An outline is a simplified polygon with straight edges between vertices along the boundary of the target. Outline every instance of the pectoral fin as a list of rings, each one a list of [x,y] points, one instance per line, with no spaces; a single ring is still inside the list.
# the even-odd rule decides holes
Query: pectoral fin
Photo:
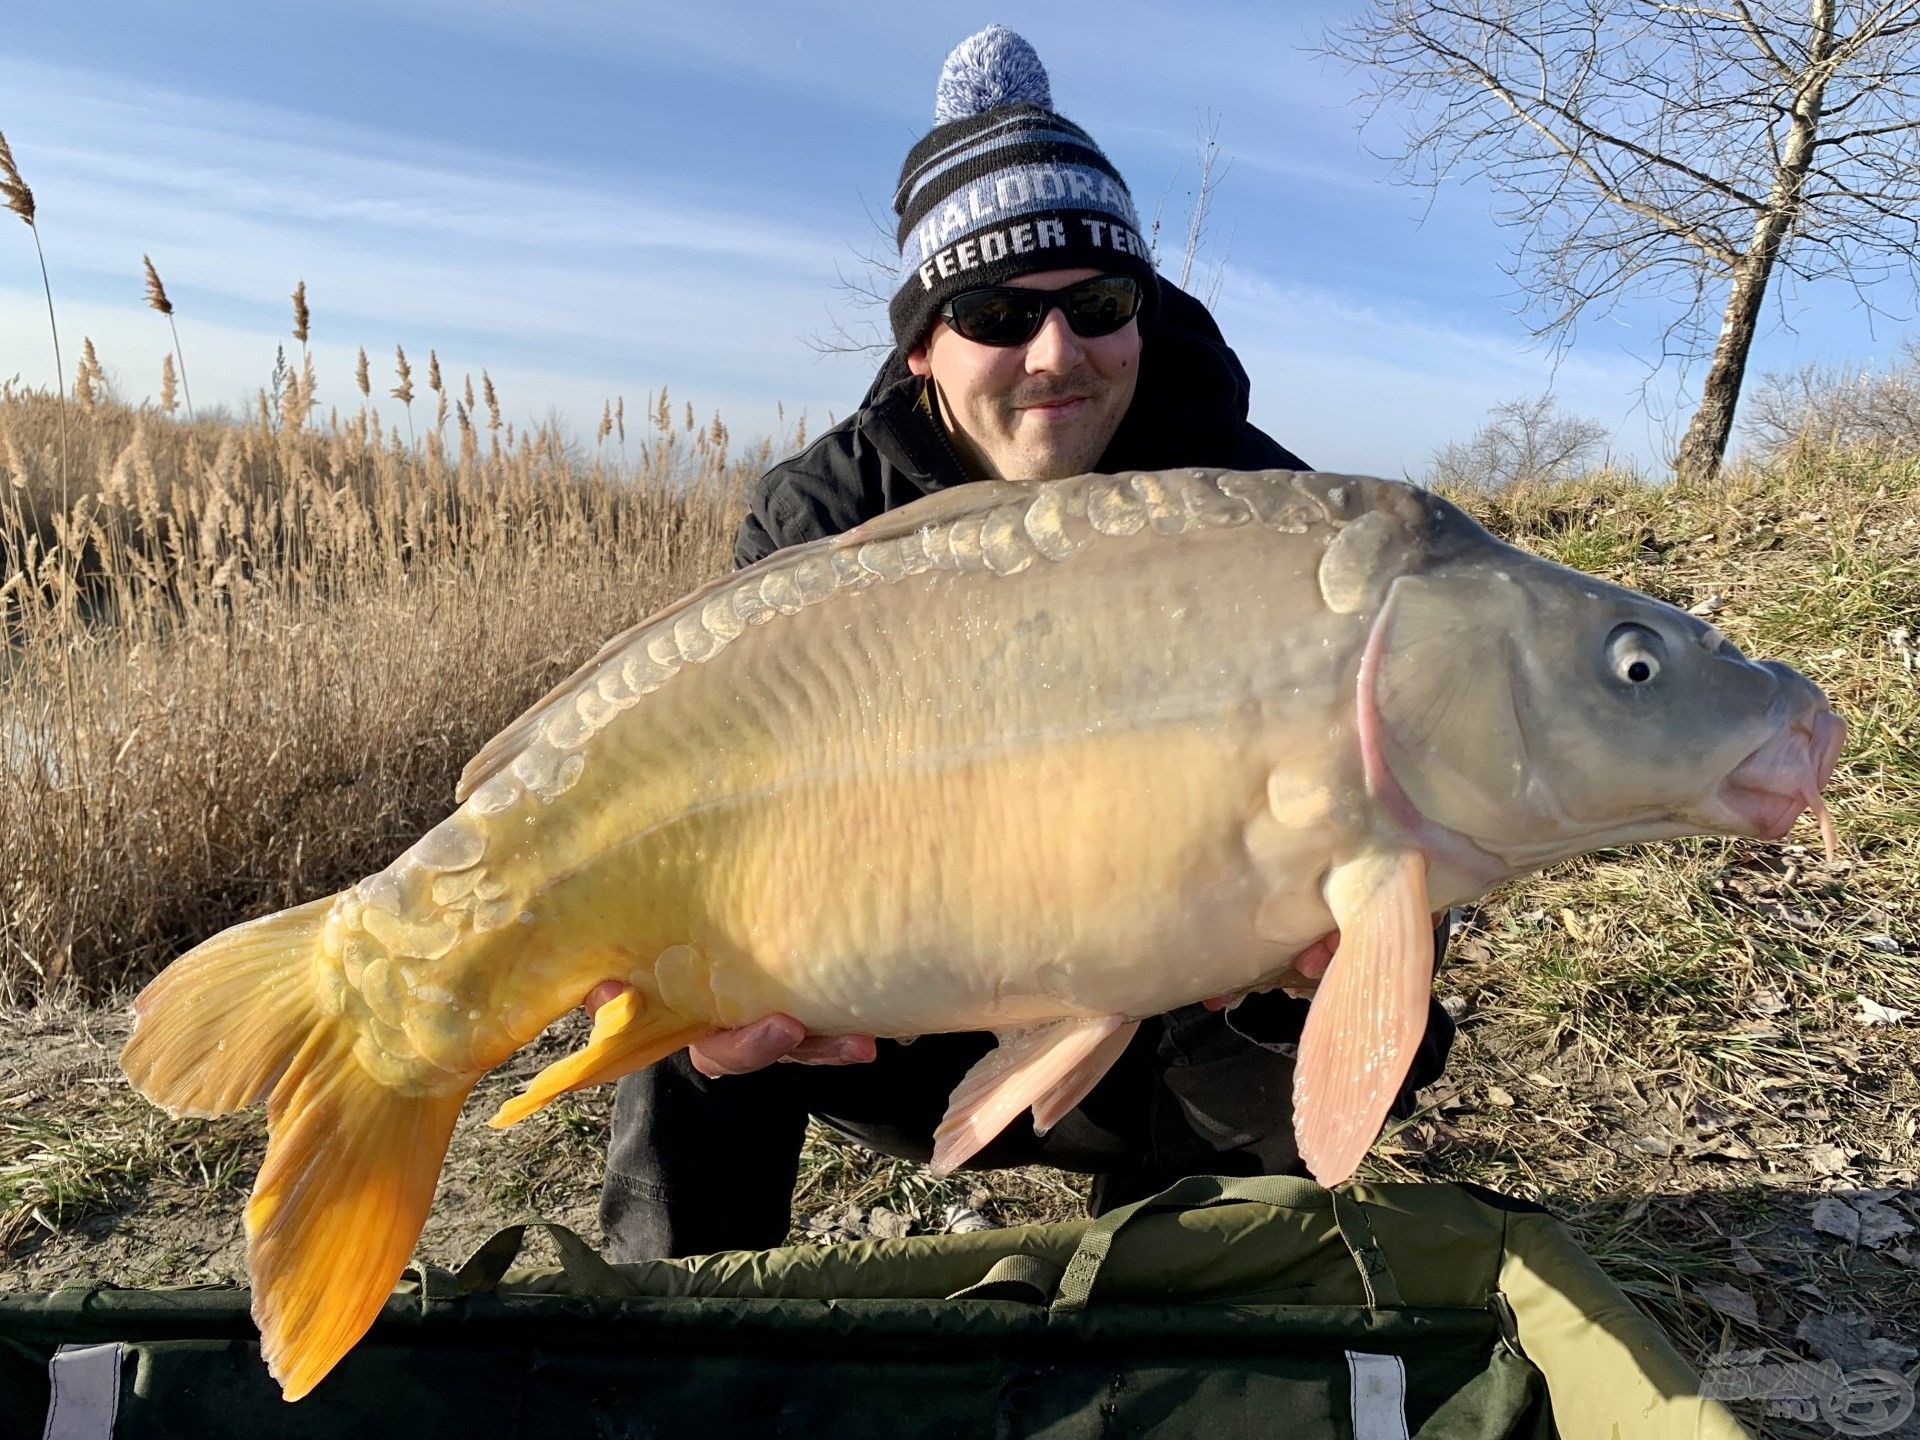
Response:
[[[1049,1126],[1080,1102],[1123,1050],[1137,1024],[1114,1016],[1090,1020],[1057,1022],[1031,1030],[996,1032],[1000,1045],[971,1068],[951,1096],[949,1106],[934,1135],[933,1173],[944,1176],[966,1161],[1030,1106],[1044,1108]],[[1110,1043],[1125,1032],[1118,1045]]]
[[[1391,1102],[1404,1083],[1426,1023],[1434,957],[1424,857],[1413,851],[1368,855],[1334,868],[1324,890],[1342,938],[1313,1000],[1300,1045],[1294,1083],[1294,1126],[1301,1156],[1318,1183],[1329,1187],[1348,1179],[1380,1131]]]

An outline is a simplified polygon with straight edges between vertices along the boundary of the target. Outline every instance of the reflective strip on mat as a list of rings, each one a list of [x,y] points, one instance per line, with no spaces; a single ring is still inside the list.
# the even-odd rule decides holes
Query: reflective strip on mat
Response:
[[[117,1342],[85,1346],[63,1345],[49,1361],[51,1397],[42,1440],[112,1440],[117,1412],[123,1346]]]
[[[1406,1380],[1403,1362],[1396,1356],[1347,1351],[1345,1355],[1349,1367],[1351,1412],[1355,1440],[1409,1440],[1405,1409]]]

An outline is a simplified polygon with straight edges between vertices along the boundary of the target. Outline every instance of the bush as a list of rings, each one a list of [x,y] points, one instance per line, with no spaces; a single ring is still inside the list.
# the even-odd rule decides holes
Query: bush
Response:
[[[1537,397],[1518,399],[1494,406],[1488,422],[1467,441],[1450,443],[1435,452],[1428,483],[1435,488],[1458,490],[1502,490],[1513,486],[1571,480],[1590,467],[1594,456],[1608,437],[1607,427],[1589,418],[1561,414],[1550,392]]]
[[[1804,366],[1790,372],[1766,374],[1749,396],[1741,423],[1742,435],[1768,459],[1800,450],[1872,449],[1907,455],[1920,453],[1920,343],[1910,339],[1903,347],[1902,358],[1885,369]]]

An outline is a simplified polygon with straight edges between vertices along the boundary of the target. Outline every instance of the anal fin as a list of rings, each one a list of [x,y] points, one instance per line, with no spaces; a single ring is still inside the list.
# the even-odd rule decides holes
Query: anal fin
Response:
[[[712,1025],[694,1022],[665,1008],[638,989],[626,989],[598,1008],[587,1045],[542,1069],[519,1095],[504,1103],[488,1123],[495,1128],[505,1128],[538,1111],[561,1094],[607,1083],[661,1060],[712,1031]]]
[[[1032,1105],[1035,1134],[1044,1135],[1086,1098],[1130,1044],[1138,1030],[1140,1021],[1122,1023],[1109,1034],[1057,1084]]]
[[[1313,998],[1300,1044],[1294,1082],[1294,1127],[1301,1157],[1318,1183],[1328,1187],[1348,1179],[1379,1133],[1391,1103],[1404,1083],[1427,1020],[1434,954],[1424,858],[1417,850],[1367,855],[1335,867],[1326,881],[1326,896],[1340,934],[1339,946]]]
[[[1029,1107],[1045,1106],[1052,1124],[1080,1102],[1123,1049],[1137,1023],[1112,1016],[1094,1019],[1059,1021],[1029,1030],[996,1032],[1000,1045],[971,1068],[953,1092],[946,1112],[935,1132],[931,1171],[943,1177],[965,1162]],[[1108,1043],[1124,1031],[1119,1046]]]

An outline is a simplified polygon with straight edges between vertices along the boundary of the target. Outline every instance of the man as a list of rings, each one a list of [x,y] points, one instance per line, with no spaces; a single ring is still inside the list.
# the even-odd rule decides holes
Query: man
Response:
[[[852,526],[937,490],[975,480],[1039,481],[1087,473],[1186,466],[1305,469],[1304,463],[1247,422],[1248,378],[1202,305],[1155,275],[1126,186],[1087,134],[1052,110],[1044,70],[1025,41],[996,25],[962,43],[943,67],[934,129],[907,157],[896,196],[903,279],[889,309],[896,346],[857,413],[760,479],[736,540],[735,567]],[[995,1041],[978,1033],[928,1036],[907,1045],[865,1037],[808,1037],[792,1017],[778,1015],[711,1039],[619,1083],[601,1215],[610,1255],[625,1260],[777,1245],[785,1238],[803,1133],[810,1114],[884,1153],[925,1161],[951,1089]],[[1086,1101],[1042,1138],[1016,1122],[972,1160],[978,1168],[1042,1162],[1094,1176],[1093,1213],[1156,1191],[1185,1173],[1299,1173],[1290,1115],[1293,1054],[1307,1007],[1300,998],[1265,993],[1228,1010],[1216,1000],[1149,1021]],[[1438,1006],[1398,1109],[1439,1072],[1453,1031]],[[1316,976],[1332,948],[1325,941],[1298,969]],[[608,984],[589,997],[590,1008],[618,988]]]

